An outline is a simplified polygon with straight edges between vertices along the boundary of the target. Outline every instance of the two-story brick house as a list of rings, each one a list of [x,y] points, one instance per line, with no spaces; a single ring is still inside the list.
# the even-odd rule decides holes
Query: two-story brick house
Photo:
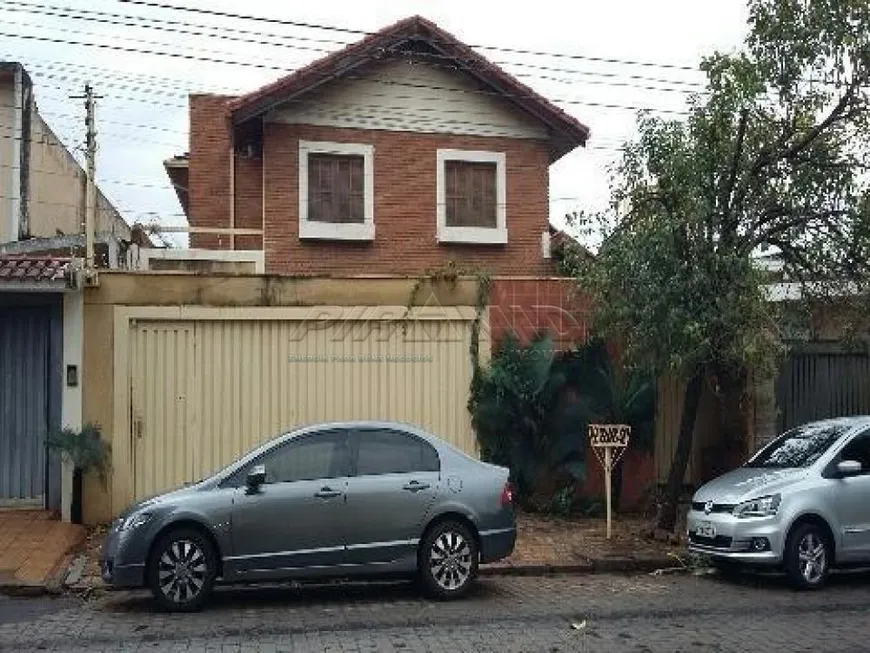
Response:
[[[165,162],[190,224],[192,249],[250,252],[266,273],[301,275],[412,275],[450,260],[500,275],[551,276],[549,256],[548,179],[550,164],[586,141],[589,129],[430,21],[412,16],[241,98],[197,94],[190,98],[190,154]]]

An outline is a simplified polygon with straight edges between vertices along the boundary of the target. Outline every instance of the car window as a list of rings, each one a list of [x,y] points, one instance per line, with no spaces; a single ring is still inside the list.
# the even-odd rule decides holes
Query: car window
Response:
[[[850,427],[839,424],[810,424],[799,427],[785,433],[759,452],[745,464],[745,467],[774,468],[795,468],[808,467],[818,460]]]
[[[856,437],[844,447],[840,454],[840,461],[851,460],[856,461],[861,463],[863,472],[870,472],[870,431],[861,434]]]
[[[355,432],[356,460],[356,476],[433,471],[437,472],[440,468],[438,455],[434,447],[420,438],[409,434],[390,429],[360,429]]]
[[[342,477],[348,475],[349,457],[347,449],[346,432],[338,430],[332,430],[308,434],[295,438],[263,454],[236,472],[227,480],[226,485],[238,487],[244,484],[248,473],[253,466],[265,465],[267,484]]]

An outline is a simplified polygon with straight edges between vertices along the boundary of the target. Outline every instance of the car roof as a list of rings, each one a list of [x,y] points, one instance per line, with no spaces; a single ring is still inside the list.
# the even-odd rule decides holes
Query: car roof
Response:
[[[859,415],[855,416],[850,416],[830,418],[820,420],[816,420],[797,425],[793,428],[799,428],[803,426],[813,425],[820,426],[838,426],[844,428],[858,429],[870,426],[870,415]]]

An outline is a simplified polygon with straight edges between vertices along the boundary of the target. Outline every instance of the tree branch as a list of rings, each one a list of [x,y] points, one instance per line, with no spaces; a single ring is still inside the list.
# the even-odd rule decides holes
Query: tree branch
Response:
[[[730,235],[731,223],[731,210],[732,198],[735,188],[739,165],[743,155],[744,140],[746,135],[748,116],[748,109],[745,108],[741,110],[736,139],[727,182],[723,188],[721,203],[723,214],[723,225],[729,229]]]

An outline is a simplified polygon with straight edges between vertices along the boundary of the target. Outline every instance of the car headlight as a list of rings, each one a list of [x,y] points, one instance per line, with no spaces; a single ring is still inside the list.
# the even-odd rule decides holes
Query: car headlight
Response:
[[[735,506],[732,514],[738,518],[765,517],[775,515],[782,499],[780,494],[774,494],[753,499],[741,503]]]
[[[137,528],[143,525],[149,521],[151,517],[150,513],[145,512],[143,513],[134,513],[125,518],[120,525],[119,530],[123,531]]]

